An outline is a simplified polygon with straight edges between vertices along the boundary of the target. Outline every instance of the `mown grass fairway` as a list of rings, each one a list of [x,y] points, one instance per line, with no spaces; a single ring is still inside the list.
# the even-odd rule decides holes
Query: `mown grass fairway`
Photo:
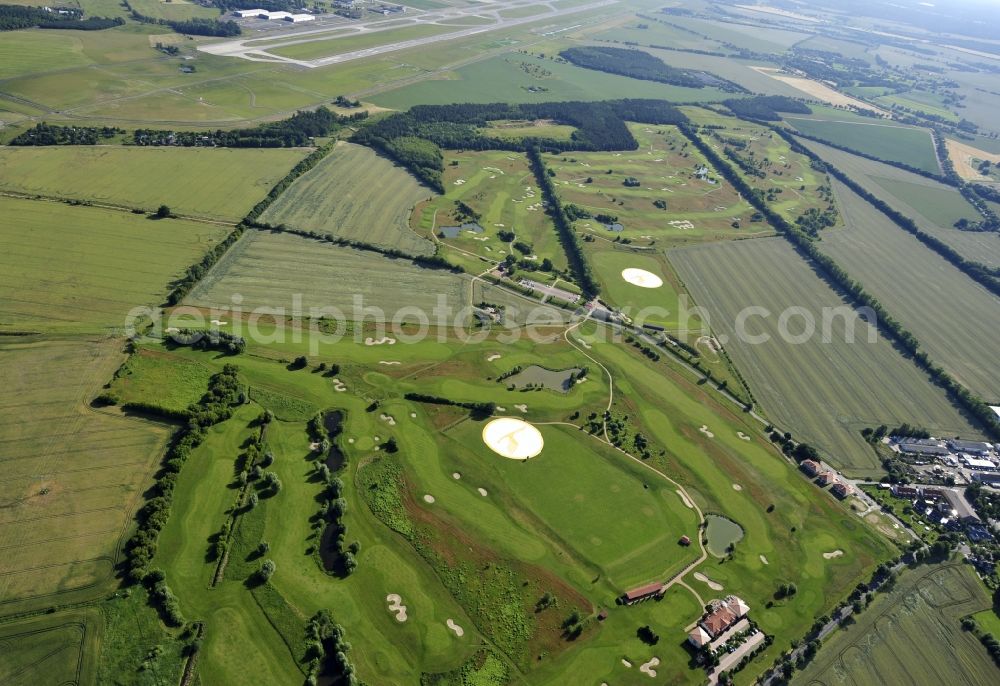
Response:
[[[845,229],[830,234],[821,244],[821,250],[832,257],[854,278],[860,281],[920,342],[931,357],[944,367],[969,389],[986,397],[993,397],[1000,382],[1000,371],[990,362],[1000,354],[1000,342],[992,332],[1000,330],[1000,300],[893,223],[875,208],[841,184],[835,181],[833,185],[846,225]]]
[[[800,682],[826,686],[865,683],[918,683],[953,682],[959,672],[961,682],[973,686],[996,683],[996,668],[986,650],[972,634],[961,629],[960,617],[988,606],[989,601],[970,567],[954,562],[945,564],[920,567],[902,577],[891,592],[879,595],[855,622],[825,641],[815,660],[798,678]]]
[[[913,127],[884,123],[851,123],[833,120],[827,121],[790,116],[786,118],[791,125],[803,133],[821,138],[884,159],[900,162],[935,173],[940,173],[932,139],[928,130]]]
[[[713,127],[702,131],[701,138],[718,153],[723,154],[726,149],[742,160],[745,165],[755,170],[752,175],[727,158],[727,163],[740,171],[745,181],[753,188],[763,193],[771,208],[792,222],[809,210],[825,211],[833,202],[829,195],[827,175],[814,169],[810,159],[804,155],[793,152],[789,144],[766,127],[700,108],[684,108],[685,113],[699,124]]]
[[[823,309],[844,306],[837,294],[821,281],[783,239],[775,238],[679,249],[670,253],[670,259],[699,305],[708,310],[713,333],[726,341],[725,345],[766,412],[780,427],[793,427],[795,433],[821,450],[827,460],[852,474],[876,474],[879,470],[879,459],[858,433],[862,428],[911,421],[948,435],[975,433],[968,423],[921,371],[898,354],[887,340],[868,343],[868,326],[848,308],[848,320],[837,317],[828,325],[829,343],[822,339]],[[781,335],[778,323],[781,314],[792,306],[803,307],[813,319],[816,333],[803,344]],[[752,305],[765,308],[768,314],[751,316],[745,320],[745,339],[738,337],[736,321],[741,310]],[[788,319],[788,334],[797,335],[805,330],[801,316]],[[753,343],[759,335],[769,336],[765,342]],[[853,326],[853,340],[847,337]]]
[[[0,276],[0,327],[9,330],[95,331],[123,325],[131,308],[162,304],[172,280],[181,276],[188,266],[200,260],[205,251],[227,235],[224,227],[175,219],[155,220],[125,212],[88,207],[72,207],[62,203],[0,198],[0,238],[4,246]]]
[[[524,154],[509,152],[460,152],[448,151],[446,155],[444,182],[447,193],[417,206],[411,218],[414,230],[459,252],[472,254],[494,262],[503,261],[507,254],[513,254],[519,258],[527,257],[514,249],[513,243],[520,242],[530,246],[538,264],[546,257],[559,269],[566,269],[566,258],[551,220],[545,212],[540,192]],[[476,234],[471,230],[447,230],[446,227],[458,227],[474,218],[465,216],[458,207],[461,201],[480,215],[478,223],[485,231]],[[516,241],[502,241],[500,232],[514,232]],[[480,272],[489,264],[481,263]]]
[[[189,295],[185,302],[198,306],[228,308],[234,306],[233,296],[238,295],[245,311],[258,307],[282,307],[288,315],[292,315],[297,297],[301,312],[308,315],[310,308],[333,307],[349,317],[381,321],[391,319],[403,305],[419,306],[429,314],[441,295],[455,313],[469,303],[471,287],[467,278],[444,271],[418,267],[408,260],[387,258],[381,254],[336,246],[291,234],[251,230],[238,242]],[[376,307],[381,312],[365,313],[363,307]],[[327,312],[333,318],[336,312]]]
[[[684,322],[681,314],[679,296],[683,291],[669,264],[659,251],[636,251],[623,247],[598,245],[588,253],[590,262],[601,285],[604,300],[622,311],[637,324],[647,323],[666,327],[673,331],[698,330],[702,327],[697,315]],[[663,279],[663,284],[657,288],[644,288],[630,283],[623,278],[622,271],[631,268],[643,269]]]
[[[411,255],[430,255],[434,250],[432,242],[415,234],[408,226],[411,209],[417,202],[433,195],[432,191],[420,185],[411,174],[368,148],[350,143],[340,143],[317,166],[295,181],[261,217],[261,221],[276,225],[282,224],[298,229],[332,234],[336,236],[400,250]]]
[[[152,212],[161,204],[167,204],[174,213],[236,222],[241,219],[307,151],[291,149],[226,149],[100,147],[33,147],[0,149],[0,164],[7,170],[0,182],[0,190],[137,208]]]
[[[0,545],[5,553],[0,568],[0,612],[7,614],[100,597],[116,584],[114,574],[121,543],[168,439],[168,428],[142,419],[121,417],[116,411],[94,413],[87,404],[122,361],[119,342],[112,339],[75,341],[39,341],[14,339],[6,341],[0,351],[1,372],[8,390],[0,414],[0,444],[4,445],[2,462],[5,476],[0,491]]]
[[[577,221],[577,227],[605,239],[627,238],[639,245],[670,244],[737,237],[768,229],[750,222],[752,207],[738,197],[736,191],[711,168],[700,154],[674,126],[659,127],[633,123],[628,126],[640,145],[636,151],[569,153],[545,156],[546,165],[555,172],[556,187],[562,201],[580,206],[595,216],[601,214],[616,217],[624,231],[613,232],[595,218]],[[640,185],[633,187],[624,185],[628,178],[636,179]],[[695,174],[702,168],[710,169],[704,179]],[[732,227],[735,220],[741,228]]]

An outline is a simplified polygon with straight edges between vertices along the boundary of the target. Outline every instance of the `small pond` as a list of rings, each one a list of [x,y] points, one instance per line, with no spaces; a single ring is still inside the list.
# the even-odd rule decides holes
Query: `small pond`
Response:
[[[729,519],[718,515],[709,514],[705,516],[706,522],[705,536],[707,540],[707,547],[709,552],[717,557],[723,557],[727,555],[727,547],[738,542],[744,537],[744,531],[740,525]]]
[[[573,376],[583,370],[579,368],[571,368],[563,370],[553,371],[537,365],[531,365],[523,369],[516,374],[504,379],[503,383],[508,386],[512,386],[519,390],[530,386],[535,387],[539,386],[563,393],[568,392],[572,386]]]
[[[484,228],[477,223],[465,223],[460,226],[446,226],[438,228],[441,235],[445,238],[453,239],[459,237],[463,231],[468,231],[476,234],[480,234],[484,232]]]

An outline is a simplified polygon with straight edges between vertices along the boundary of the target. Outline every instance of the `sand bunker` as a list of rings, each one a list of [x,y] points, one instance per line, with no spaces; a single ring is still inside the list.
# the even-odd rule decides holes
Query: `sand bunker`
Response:
[[[410,415],[410,417],[415,419],[417,416],[418,415],[414,412],[411,412]]]
[[[391,361],[381,360],[380,359],[379,364],[384,365],[399,365],[402,363],[399,361]]]
[[[458,480],[462,479],[461,478],[461,473],[457,472],[454,472],[452,475],[453,479]]]
[[[683,491],[677,490],[677,493],[684,503],[686,507],[693,509],[694,505],[688,497]]]
[[[826,559],[833,559],[841,556],[845,553],[839,549],[834,551],[830,552],[823,553],[823,557]]]
[[[628,268],[622,271],[621,276],[626,282],[639,287],[652,289],[661,287],[663,283],[662,279],[654,274],[645,270],[634,268]]]
[[[484,427],[482,434],[483,441],[491,450],[504,457],[511,459],[524,460],[537,456],[542,450],[544,443],[542,436],[538,429],[525,421],[511,417],[502,417],[493,420]]]
[[[389,611],[395,613],[396,621],[401,623],[407,621],[407,607],[402,604],[401,596],[393,593],[386,596],[386,600],[389,605]]]
[[[732,485],[733,490],[737,491],[741,491],[742,490],[742,486],[740,484],[734,483]]]
[[[720,584],[710,579],[706,576],[699,572],[697,572],[692,575],[696,580],[700,581],[708,585],[709,588],[714,591],[723,591],[724,587]]]
[[[759,555],[759,558],[764,565],[768,565],[769,564],[767,558],[763,555]]]
[[[621,662],[626,668],[631,668],[633,663],[623,658],[622,657]]]
[[[660,661],[658,657],[652,657],[650,660],[639,667],[639,671],[646,674],[651,678],[655,678],[657,674],[656,670],[654,668],[660,664]]]
[[[364,343],[367,346],[382,345],[384,344],[393,345],[396,343],[396,339],[389,337],[383,337],[379,339],[375,339],[371,337],[366,337]]]
[[[481,487],[477,489],[478,493],[485,498],[488,494],[487,490]]]
[[[514,407],[523,413],[527,413],[529,407],[525,404],[515,404]]]
[[[492,362],[496,360],[501,358],[501,354],[493,354],[489,356],[488,355],[487,360],[488,362]]]
[[[337,378],[333,378],[331,381],[333,385],[336,392],[345,392],[347,389],[344,383]]]
[[[704,425],[698,429],[699,431],[709,438],[714,438],[714,433],[710,431],[708,425]]]
[[[751,437],[744,433],[738,430],[737,435],[741,440],[747,441],[751,441]]]
[[[211,324],[217,326],[222,326],[227,324],[227,322],[218,320],[219,319],[214,319],[210,321]]]
[[[423,499],[426,503],[431,504],[435,503],[436,501],[435,497],[429,494],[424,494]]]
[[[396,422],[394,418],[390,415],[386,414],[380,414],[380,420],[387,422],[391,426],[395,426]]]
[[[464,634],[464,629],[453,621],[450,617],[446,622],[447,627],[458,637],[462,637]]]

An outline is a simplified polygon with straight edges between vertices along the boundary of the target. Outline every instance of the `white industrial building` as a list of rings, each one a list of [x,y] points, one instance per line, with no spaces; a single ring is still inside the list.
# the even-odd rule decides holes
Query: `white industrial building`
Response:
[[[271,20],[281,20],[296,23],[300,23],[315,20],[315,16],[310,14],[300,13],[295,14],[284,11],[275,11],[273,12],[262,9],[250,9],[246,10],[236,10],[232,13],[239,18],[257,18]]]

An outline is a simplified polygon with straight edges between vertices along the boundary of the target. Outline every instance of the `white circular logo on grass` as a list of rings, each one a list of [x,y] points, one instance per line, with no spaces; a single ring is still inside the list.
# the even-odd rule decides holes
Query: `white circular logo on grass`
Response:
[[[529,423],[513,417],[503,417],[492,420],[484,427],[482,435],[484,443],[492,450],[498,454],[509,459],[524,460],[534,457],[542,451],[544,442],[541,434],[538,429]]]
[[[633,285],[644,288],[658,288],[662,286],[663,282],[661,278],[648,271],[636,268],[628,268],[622,271],[622,278],[627,282]]]

